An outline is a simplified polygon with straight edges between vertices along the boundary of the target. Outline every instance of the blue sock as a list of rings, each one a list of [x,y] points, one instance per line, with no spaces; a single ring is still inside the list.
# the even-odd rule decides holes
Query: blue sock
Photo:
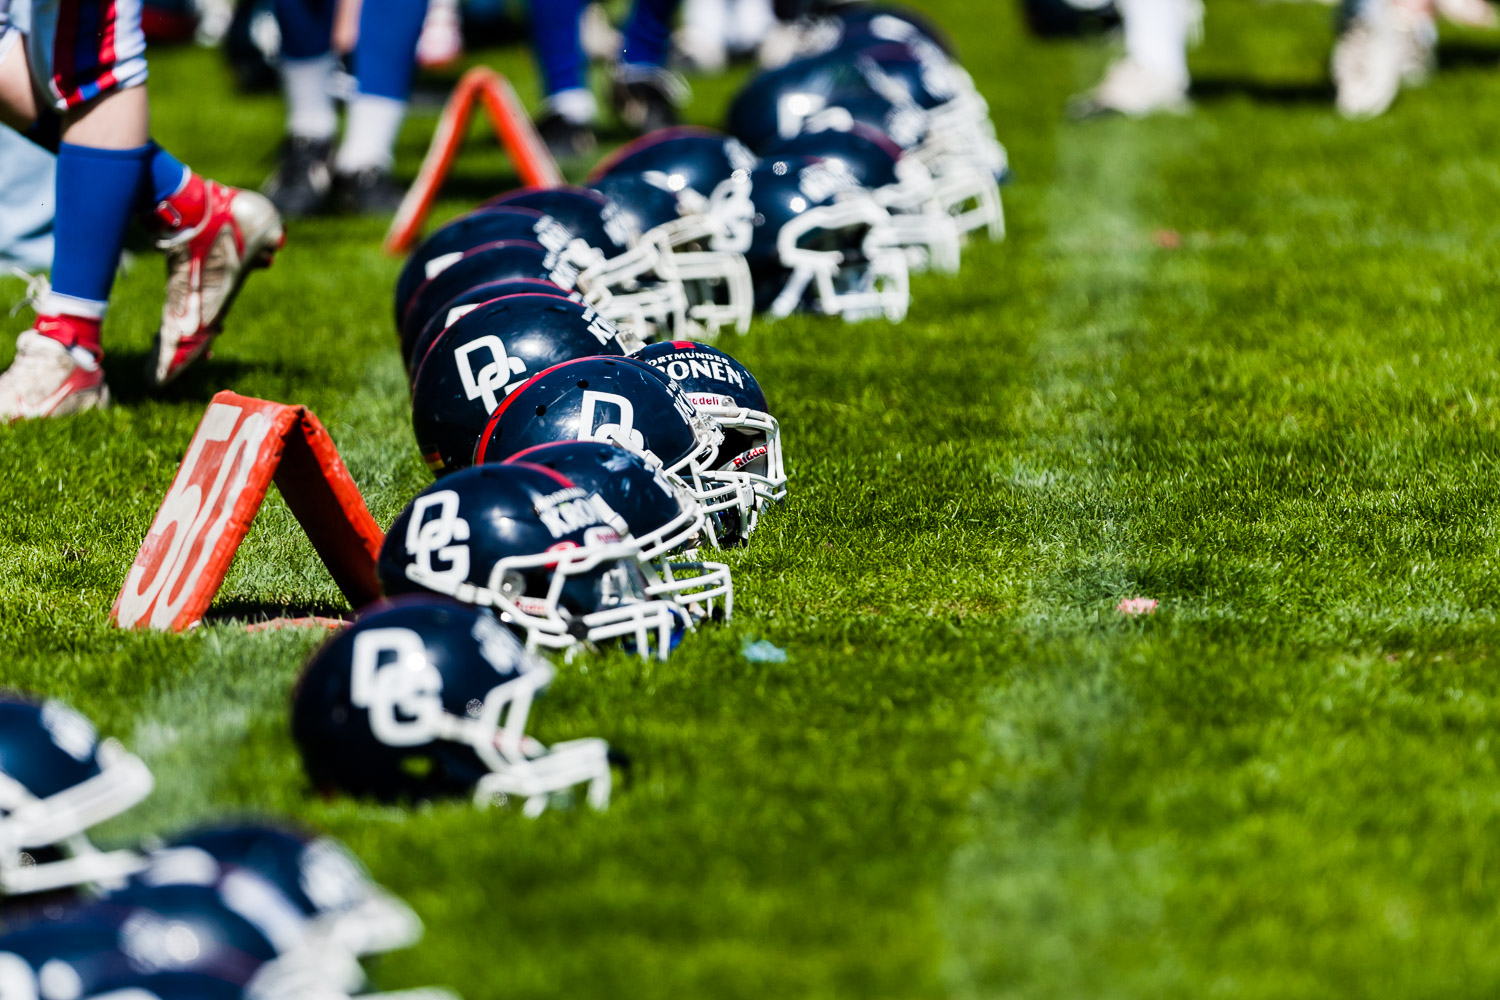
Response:
[[[362,4],[359,40],[354,54],[355,74],[360,94],[404,102],[410,99],[414,80],[416,50],[427,8],[427,0],[383,0]]]
[[[63,142],[59,148],[56,179],[55,252],[51,279],[53,294],[100,305],[108,300],[129,222],[137,208],[139,196],[148,174],[153,144],[126,150],[106,150]]]
[[[332,34],[335,6],[334,0],[275,0],[274,10],[281,37],[281,55],[285,58],[295,60],[309,59],[327,55],[332,49]]]
[[[180,191],[188,173],[188,168],[154,141],[150,142],[149,171],[145,186],[145,192],[150,199],[149,205],[153,207]]]
[[[624,45],[622,53],[622,63],[632,65],[665,66],[672,22],[681,0],[635,0],[631,16],[624,31]]]
[[[531,11],[534,52],[542,74],[546,93],[550,96],[562,91],[586,87],[584,76],[587,63],[581,44],[581,18],[585,4],[584,0],[544,0],[531,5]]]

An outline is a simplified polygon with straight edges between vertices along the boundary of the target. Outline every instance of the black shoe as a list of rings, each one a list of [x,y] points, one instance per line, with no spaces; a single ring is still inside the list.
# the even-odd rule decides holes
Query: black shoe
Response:
[[[329,164],[333,149],[332,139],[320,140],[289,136],[283,147],[278,168],[262,189],[284,218],[301,218],[316,214],[326,208],[331,186],[332,178]]]
[[[370,215],[393,214],[402,202],[406,189],[391,178],[389,172],[377,167],[373,167],[350,173],[337,173],[333,180],[333,200],[338,211],[345,214]]]
[[[678,107],[686,103],[689,93],[686,83],[678,74],[656,67],[622,65],[616,72],[612,94],[617,114],[622,123],[632,130],[642,134],[679,125]]]
[[[534,122],[537,131],[553,157],[560,161],[577,160],[591,155],[597,150],[597,140],[591,125],[569,121],[554,111],[545,113]]]

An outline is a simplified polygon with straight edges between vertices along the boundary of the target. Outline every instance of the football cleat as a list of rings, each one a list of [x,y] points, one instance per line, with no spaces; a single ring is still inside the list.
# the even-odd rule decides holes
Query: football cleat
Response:
[[[597,148],[597,138],[590,123],[573,121],[554,111],[549,111],[538,117],[534,123],[536,130],[554,159],[561,161],[579,160],[593,155]]]
[[[332,139],[313,139],[294,135],[287,137],[276,172],[263,186],[263,192],[285,218],[302,218],[319,213],[326,207],[332,186],[330,163],[333,152]]]
[[[691,97],[687,84],[679,74],[659,67],[644,65],[622,64],[615,72],[612,95],[616,111],[622,123],[637,133],[647,133],[676,126],[679,121],[679,109]]]
[[[1430,75],[1435,58],[1436,28],[1430,15],[1378,2],[1358,4],[1352,15],[1339,25],[1339,36],[1331,56],[1331,71],[1336,87],[1336,108],[1343,116],[1353,119],[1371,118],[1383,114],[1394,101],[1402,85],[1421,84]]]
[[[418,41],[416,59],[419,66],[428,70],[445,68],[458,61],[464,53],[464,44],[458,0],[434,0],[429,5]]]
[[[395,213],[405,196],[405,188],[392,177],[388,171],[379,167],[371,167],[356,171],[336,174],[333,179],[332,192],[334,206],[341,213],[351,215],[383,215]]]
[[[100,365],[90,352],[81,348],[71,349],[51,338],[31,330],[19,334],[14,362],[0,377],[0,420],[9,421],[63,415],[107,406],[110,398]]]
[[[1100,84],[1091,91],[1073,98],[1069,103],[1068,110],[1071,117],[1081,119],[1117,114],[1129,117],[1141,117],[1158,113],[1184,113],[1189,107],[1187,95],[1188,83],[1186,79],[1174,79],[1154,71],[1127,56],[1112,64]]]
[[[189,365],[207,353],[214,338],[221,332],[223,319],[251,270],[269,266],[286,239],[282,220],[271,201],[259,193],[236,189],[204,178],[204,209],[202,221],[190,228],[180,225],[180,218],[170,202],[159,203],[155,214],[167,232],[157,245],[166,252],[168,272],[167,295],[150,380],[161,386],[173,380]]]

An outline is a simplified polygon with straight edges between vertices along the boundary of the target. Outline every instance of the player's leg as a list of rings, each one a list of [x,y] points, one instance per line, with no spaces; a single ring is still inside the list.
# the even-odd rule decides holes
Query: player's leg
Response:
[[[412,91],[416,68],[416,50],[427,8],[427,0],[366,0],[361,10],[358,41],[354,51],[354,66],[358,89],[348,108],[345,132],[334,161],[336,198],[341,209],[354,212],[393,212],[399,204],[404,191],[390,179],[394,148]]]
[[[1166,111],[1180,111],[1186,108],[1189,79],[1186,54],[1189,40],[1201,18],[1201,4],[1196,0],[1119,0],[1124,30],[1126,54],[1109,68],[1103,81],[1093,91],[1074,100],[1071,110],[1075,116],[1114,113],[1136,116]]]
[[[26,40],[26,57],[34,83],[63,119],[57,171],[54,265],[51,290],[40,304],[34,328],[19,337],[16,360],[0,380],[0,418],[55,415],[103,405],[108,399],[99,362],[102,355],[101,326],[130,216],[149,206],[160,243],[168,255],[168,299],[159,336],[162,359],[155,367],[155,379],[164,382],[206,349],[248,269],[265,261],[281,239],[280,221],[269,201],[200,178],[149,139],[144,44],[137,7],[94,0],[48,0],[32,4],[33,30]]]
[[[672,24],[681,0],[636,0],[624,33],[624,45],[614,79],[613,96],[619,117],[629,128],[644,132],[675,125],[679,119],[678,110],[688,99],[689,91],[681,76],[666,68]]]
[[[573,159],[588,155],[597,147],[592,126],[597,117],[597,104],[587,82],[588,63],[581,41],[581,23],[585,0],[549,0],[531,5],[533,46],[547,98],[536,119],[537,130],[557,159]]]
[[[335,0],[276,0],[275,13],[282,40],[280,70],[286,107],[286,134],[278,169],[262,188],[284,216],[296,218],[313,214],[325,207],[331,191],[331,161],[338,121],[332,90],[335,61],[332,44]]]

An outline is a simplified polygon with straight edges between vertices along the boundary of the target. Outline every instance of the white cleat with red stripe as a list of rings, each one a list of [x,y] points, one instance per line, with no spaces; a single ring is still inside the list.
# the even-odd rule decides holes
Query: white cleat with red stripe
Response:
[[[32,331],[25,331],[18,337],[16,356],[10,368],[0,375],[0,420],[11,422],[23,419],[57,416],[108,406],[110,393],[104,382],[102,368],[90,352],[81,348],[70,349],[58,341]]]
[[[269,266],[286,239],[282,220],[270,200],[257,193],[229,187],[204,178],[202,220],[195,226],[174,225],[175,208],[170,200],[160,204],[156,212],[166,231],[158,246],[166,251],[168,273],[167,294],[150,377],[157,386],[168,383],[207,352],[221,330],[224,317],[251,270]]]

